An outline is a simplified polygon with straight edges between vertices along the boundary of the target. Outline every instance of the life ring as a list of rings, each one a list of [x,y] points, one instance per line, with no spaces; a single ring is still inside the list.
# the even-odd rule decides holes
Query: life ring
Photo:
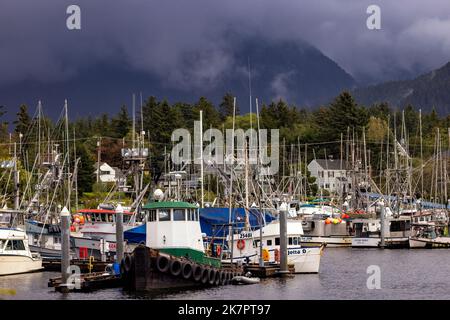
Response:
[[[239,250],[243,250],[245,247],[245,241],[242,239],[241,239],[237,241],[237,247]]]
[[[221,251],[221,247],[222,246],[218,245],[216,247],[216,257],[221,257],[222,249]]]

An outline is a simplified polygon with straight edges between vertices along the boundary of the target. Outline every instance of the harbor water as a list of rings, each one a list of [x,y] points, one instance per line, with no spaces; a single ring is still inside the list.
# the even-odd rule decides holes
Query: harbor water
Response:
[[[173,292],[168,291],[138,295],[128,293],[119,288],[99,290],[89,293],[75,293],[63,294],[55,292],[53,288],[47,288],[48,279],[60,275],[54,272],[44,272],[0,277],[0,299],[77,299],[81,300],[130,299],[189,299],[210,300],[231,299],[235,300],[248,299],[262,300],[267,299],[319,299],[324,300],[375,299],[450,299],[450,279],[448,275],[450,271],[450,252],[444,249],[440,250],[413,250],[409,249],[395,250],[336,248],[326,248],[321,263],[321,269],[319,274],[296,275],[291,278],[282,279],[280,278],[264,279],[258,284],[247,286],[228,286]],[[372,270],[379,268],[380,288],[368,288],[372,282],[370,277],[375,275]]]

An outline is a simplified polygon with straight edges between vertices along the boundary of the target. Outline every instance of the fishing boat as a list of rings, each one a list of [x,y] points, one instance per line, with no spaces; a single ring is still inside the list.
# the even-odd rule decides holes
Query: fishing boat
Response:
[[[229,242],[233,244],[233,261],[238,261],[242,263],[258,263],[260,258],[260,232],[262,231],[263,260],[268,263],[279,263],[280,259],[280,225],[278,219],[257,230],[251,231],[244,230],[239,233],[228,238]],[[318,246],[304,246],[301,240],[304,235],[302,225],[302,221],[288,219],[287,224],[287,231],[288,243],[287,248],[288,260],[288,264],[294,264],[294,273],[319,273],[320,261],[325,245],[320,243]]]
[[[385,221],[384,235],[386,248],[409,248],[409,238],[411,234],[411,217],[401,216],[397,218],[386,217]],[[352,247],[366,248],[377,247],[381,247],[381,224],[380,219],[370,219],[372,218],[365,219],[353,219],[353,225],[355,232],[355,236],[352,240]]]
[[[14,228],[0,228],[0,276],[32,272],[37,271],[42,269],[42,260],[39,255],[31,252],[28,245],[28,239],[26,233],[22,230]]]
[[[199,219],[199,211],[196,205],[181,201],[156,201],[147,203],[142,209],[146,219],[144,227],[137,227],[136,229],[145,228],[145,244],[137,245],[132,254],[125,256],[121,263],[122,274],[126,288],[133,290],[151,290],[165,288],[176,288],[203,285],[218,285],[230,283],[232,278],[238,273],[233,274],[232,270],[223,267],[220,259],[206,255]],[[133,233],[133,229],[127,232]],[[127,239],[127,233],[125,233],[125,239]]]
[[[433,222],[427,222],[425,223],[419,223],[413,224],[412,229],[412,234],[409,239],[409,244],[410,248],[450,248],[450,238],[448,235],[448,226],[438,226]]]
[[[339,217],[333,218],[314,215],[314,216],[305,217],[301,218],[304,234],[301,238],[302,246],[319,246],[323,243],[327,243],[327,247],[351,247],[353,237],[352,228],[352,222],[349,220],[344,220]]]
[[[113,254],[116,252],[116,213],[114,209],[106,209],[99,208],[95,209],[80,209],[72,216],[73,226],[72,224],[71,240],[74,248],[78,250],[78,256],[81,258],[87,258],[86,255],[93,256],[96,258],[100,258],[102,254],[106,253]],[[124,232],[141,224],[135,220],[135,214],[129,211],[124,211],[123,216],[123,224]]]

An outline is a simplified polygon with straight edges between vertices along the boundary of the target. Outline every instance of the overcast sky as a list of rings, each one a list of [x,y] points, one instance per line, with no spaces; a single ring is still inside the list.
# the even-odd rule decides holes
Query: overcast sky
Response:
[[[211,81],[228,67],[231,58],[223,34],[229,31],[258,35],[270,39],[306,40],[335,61],[358,80],[380,81],[429,70],[441,66],[450,60],[450,1],[446,0],[272,0],[178,0],[73,0],[69,1],[61,0],[2,0],[0,4],[0,85],[9,84],[26,79],[48,82],[55,82],[70,78],[80,70],[102,62],[119,63],[138,70],[167,75],[167,82],[176,85],[180,82],[180,67],[185,56],[202,49],[197,60],[187,71],[193,81],[200,83]],[[69,31],[66,27],[66,9],[71,3],[81,6],[81,31]],[[367,8],[371,3],[381,6],[381,30],[368,30],[366,26]]]

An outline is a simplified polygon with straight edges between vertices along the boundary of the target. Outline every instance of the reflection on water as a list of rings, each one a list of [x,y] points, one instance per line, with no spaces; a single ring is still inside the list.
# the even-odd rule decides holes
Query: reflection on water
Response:
[[[450,270],[450,253],[447,249],[435,250],[389,250],[367,249],[337,249],[327,248],[322,258],[320,275],[297,275],[293,278],[281,279],[263,279],[259,284],[247,286],[229,286],[183,291],[172,291],[154,292],[143,294],[128,293],[120,289],[108,289],[87,293],[72,293],[64,295],[47,286],[48,279],[60,275],[54,272],[46,272],[0,277],[0,299],[87,299],[91,300],[100,299],[209,299],[261,299],[334,299],[338,300],[357,299],[450,299],[450,278],[447,276]],[[376,265],[380,267],[381,273],[381,289],[368,289],[366,285],[367,279],[370,275],[366,272],[369,265]]]

